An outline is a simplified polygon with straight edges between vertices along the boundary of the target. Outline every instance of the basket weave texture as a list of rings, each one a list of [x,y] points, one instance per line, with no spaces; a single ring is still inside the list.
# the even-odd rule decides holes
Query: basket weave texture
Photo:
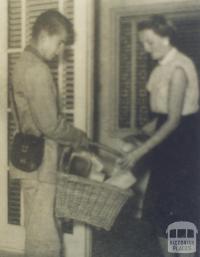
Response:
[[[100,228],[102,228],[108,231],[110,230],[114,222],[122,207],[128,199],[132,194],[130,190],[123,190],[117,187],[104,183],[99,182],[76,176],[62,173],[59,173],[57,180],[56,203],[55,213],[57,217],[62,218],[68,218],[80,221],[94,226]]]

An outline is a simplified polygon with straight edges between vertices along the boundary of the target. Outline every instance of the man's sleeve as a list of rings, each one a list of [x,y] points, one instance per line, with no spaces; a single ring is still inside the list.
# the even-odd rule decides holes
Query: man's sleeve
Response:
[[[69,124],[63,117],[58,117],[58,109],[56,96],[55,91],[55,87],[52,76],[48,68],[38,66],[33,68],[29,69],[26,75],[27,94],[29,101],[31,113],[34,121],[36,125],[43,135],[52,139],[58,141],[77,143],[81,141],[84,133],[78,129]]]

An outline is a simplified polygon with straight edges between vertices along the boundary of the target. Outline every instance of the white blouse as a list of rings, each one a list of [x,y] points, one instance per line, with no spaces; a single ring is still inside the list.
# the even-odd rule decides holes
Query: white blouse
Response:
[[[164,114],[168,113],[168,105],[169,89],[172,76],[174,71],[177,67],[181,67],[185,72],[188,82],[186,90],[185,99],[183,104],[183,108],[182,115],[186,115],[197,112],[199,108],[199,89],[198,76],[194,65],[190,58],[180,52],[176,48],[172,48],[162,61],[156,66],[150,76],[149,80],[147,84],[147,89],[150,93],[150,101],[151,111],[159,113],[164,113]]]

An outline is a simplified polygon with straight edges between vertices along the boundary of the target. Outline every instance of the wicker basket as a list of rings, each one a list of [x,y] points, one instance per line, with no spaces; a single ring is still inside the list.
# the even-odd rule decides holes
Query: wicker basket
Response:
[[[56,216],[60,218],[68,218],[80,221],[94,226],[100,228],[102,228],[108,231],[110,230],[114,222],[122,207],[128,199],[132,194],[130,190],[123,190],[111,185],[107,184],[72,175],[60,173],[58,175],[56,198]]]

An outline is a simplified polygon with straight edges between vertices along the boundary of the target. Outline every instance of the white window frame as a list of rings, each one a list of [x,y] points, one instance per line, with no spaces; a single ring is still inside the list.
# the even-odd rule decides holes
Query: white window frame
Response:
[[[75,75],[74,80],[74,107],[75,105],[74,114],[74,125],[79,128],[87,132],[87,134],[92,138],[93,130],[93,94],[93,76],[94,62],[93,64],[94,56],[94,26],[95,22],[94,17],[94,0],[74,0],[74,26],[76,30],[76,39],[74,47],[74,55],[75,53],[74,62],[75,60],[74,71]],[[89,226],[76,222],[75,221],[73,235],[66,234],[64,240],[66,240],[66,244],[68,245],[68,249],[66,249],[66,256],[73,257],[92,257],[92,231]]]

